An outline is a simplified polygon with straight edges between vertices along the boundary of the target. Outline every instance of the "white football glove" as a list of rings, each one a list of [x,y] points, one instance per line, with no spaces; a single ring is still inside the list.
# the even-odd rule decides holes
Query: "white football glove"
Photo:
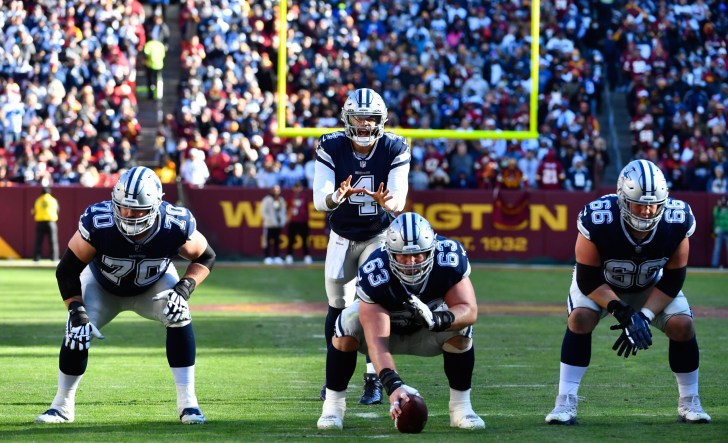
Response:
[[[418,314],[425,322],[430,330],[431,330],[435,327],[435,323],[432,312],[429,307],[416,296],[410,296],[409,302],[411,303],[416,310]]]
[[[101,339],[105,338],[95,326],[91,323],[84,307],[82,306],[75,306],[69,310],[69,316],[67,321],[64,344],[65,347],[71,350],[85,351],[89,349],[93,337]]]
[[[163,300],[167,301],[166,305],[163,311],[163,314],[170,323],[175,323],[190,320],[191,316],[187,300],[180,294],[173,289],[168,289],[158,293],[152,300],[154,301]]]

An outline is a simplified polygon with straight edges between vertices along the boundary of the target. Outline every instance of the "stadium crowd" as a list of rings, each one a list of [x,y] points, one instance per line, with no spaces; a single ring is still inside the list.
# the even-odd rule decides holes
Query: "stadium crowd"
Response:
[[[412,140],[413,163],[410,181],[413,189],[458,188],[554,189],[587,190],[599,188],[610,155],[597,116],[604,111],[604,88],[627,92],[627,110],[631,118],[634,158],[650,158],[664,170],[673,189],[725,191],[726,144],[724,108],[728,99],[725,3],[717,0],[656,2],[628,0],[605,2],[544,0],[541,4],[537,140]],[[530,2],[449,0],[353,1],[294,1],[289,10],[286,126],[291,127],[340,127],[339,107],[351,89],[365,86],[380,91],[389,109],[388,127],[499,131],[528,131],[530,116]],[[118,2],[77,0],[26,9],[23,1],[6,2],[2,7],[2,88],[0,182],[108,184],[106,178],[135,163],[139,129],[136,118],[135,59],[146,38],[144,10],[137,0]],[[287,189],[300,180],[311,185],[315,138],[280,138],[276,136],[277,3],[271,0],[250,2],[243,0],[182,0],[178,20],[182,41],[179,99],[175,110],[159,124],[156,141],[146,141],[156,152],[162,181],[178,178],[197,187],[211,184],[268,188],[278,183]]]
[[[110,1],[75,0],[71,1],[26,2],[15,0],[1,3],[0,12],[0,27],[3,42],[0,46],[0,127],[2,134],[0,145],[0,187],[19,183],[43,185],[80,183],[85,186],[109,185],[113,183],[119,170],[134,165],[140,127],[137,117],[136,82],[136,57],[146,38],[144,28],[145,12],[138,0]]]

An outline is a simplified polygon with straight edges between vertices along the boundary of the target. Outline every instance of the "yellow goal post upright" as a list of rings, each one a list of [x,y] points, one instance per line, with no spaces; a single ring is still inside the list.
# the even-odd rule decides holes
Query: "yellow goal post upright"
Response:
[[[453,139],[464,140],[497,139],[522,140],[538,138],[537,118],[538,104],[539,64],[540,47],[539,42],[540,0],[531,0],[531,88],[529,104],[529,131],[501,131],[433,129],[387,128],[392,132],[408,138],[425,139]],[[319,137],[323,134],[344,129],[342,128],[292,128],[286,127],[287,91],[287,62],[288,46],[287,42],[288,28],[288,0],[279,0],[279,40],[277,78],[277,135],[281,137]]]

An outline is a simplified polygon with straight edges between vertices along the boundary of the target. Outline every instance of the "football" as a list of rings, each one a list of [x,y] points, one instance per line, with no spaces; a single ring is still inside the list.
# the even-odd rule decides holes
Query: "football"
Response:
[[[426,404],[423,398],[417,395],[408,394],[410,400],[401,406],[402,411],[398,418],[395,420],[395,424],[398,430],[403,433],[420,433],[424,428],[428,418],[428,412]]]

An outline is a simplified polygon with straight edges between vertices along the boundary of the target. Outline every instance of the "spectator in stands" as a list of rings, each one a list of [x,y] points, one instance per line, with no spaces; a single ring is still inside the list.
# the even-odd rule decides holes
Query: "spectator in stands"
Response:
[[[557,190],[562,189],[565,176],[563,165],[557,159],[555,151],[551,149],[549,149],[539,165],[536,178],[539,188],[543,190]]]
[[[288,156],[278,175],[280,184],[283,188],[288,189],[295,187],[295,185],[302,182],[305,178],[304,168],[299,161],[299,155],[292,153],[288,155]],[[300,154],[300,158],[302,159],[304,155]]]
[[[455,142],[455,146],[448,161],[451,173],[451,177],[450,182],[453,187],[462,187],[465,182],[473,187],[475,183],[474,178],[474,158],[470,155],[466,141],[459,140]]]
[[[259,188],[271,188],[274,186],[279,184],[279,179],[280,163],[276,161],[272,155],[268,154],[263,158],[262,169],[257,172],[257,180]]]
[[[210,176],[210,173],[207,165],[205,162],[205,153],[198,149],[192,147],[189,151],[188,157],[181,165],[179,175],[183,182],[196,187],[204,187],[205,184]]]
[[[517,160],[514,156],[509,158],[504,158],[501,163],[501,168],[497,176],[497,187],[501,189],[510,190],[523,189],[525,180],[523,172],[519,168],[517,164]]]
[[[297,238],[300,238],[304,264],[311,264],[312,260],[310,255],[309,244],[309,207],[311,202],[311,198],[308,192],[304,191],[303,183],[300,181],[294,184],[292,188],[292,193],[287,200],[288,222],[287,231],[288,241],[286,263],[293,264],[293,251]]]
[[[707,191],[713,171],[710,164],[710,159],[706,151],[701,151],[697,156],[697,161],[694,162],[692,167],[688,171],[687,177],[688,185],[688,190],[693,191]]]
[[[591,173],[584,163],[583,159],[579,154],[573,158],[573,165],[567,170],[564,184],[567,191],[575,191],[588,192],[592,190],[592,184]]]
[[[523,157],[517,160],[517,164],[523,175],[524,185],[529,188],[535,189],[539,186],[536,179],[538,172],[538,167],[540,163],[536,157],[534,149],[526,149]]]
[[[713,209],[713,221],[714,245],[711,266],[715,268],[721,267],[721,250],[724,246],[727,254],[728,254],[728,197],[724,195],[718,201]]]
[[[409,188],[412,190],[428,190],[430,183],[430,178],[427,173],[423,170],[421,162],[413,160],[411,164],[411,168],[408,176]]]
[[[280,255],[280,240],[282,229],[286,224],[287,216],[286,202],[281,193],[281,189],[279,185],[275,185],[270,188],[269,193],[263,199],[261,203],[262,224],[263,230],[264,260],[264,264],[268,265],[275,264],[283,264],[283,259]]]
[[[725,171],[723,165],[719,164],[714,166],[713,171],[713,177],[710,179],[707,190],[710,193],[724,194],[728,193],[728,181],[726,178]]]
[[[209,182],[211,184],[224,185],[229,177],[228,173],[232,160],[229,154],[223,152],[221,147],[217,142],[211,145],[210,150],[205,160],[210,175]]]
[[[169,28],[165,22],[163,14],[155,12],[153,18],[153,20],[146,34],[146,35],[149,40],[153,40],[161,42],[164,46],[167,51],[169,47],[170,32]]]

